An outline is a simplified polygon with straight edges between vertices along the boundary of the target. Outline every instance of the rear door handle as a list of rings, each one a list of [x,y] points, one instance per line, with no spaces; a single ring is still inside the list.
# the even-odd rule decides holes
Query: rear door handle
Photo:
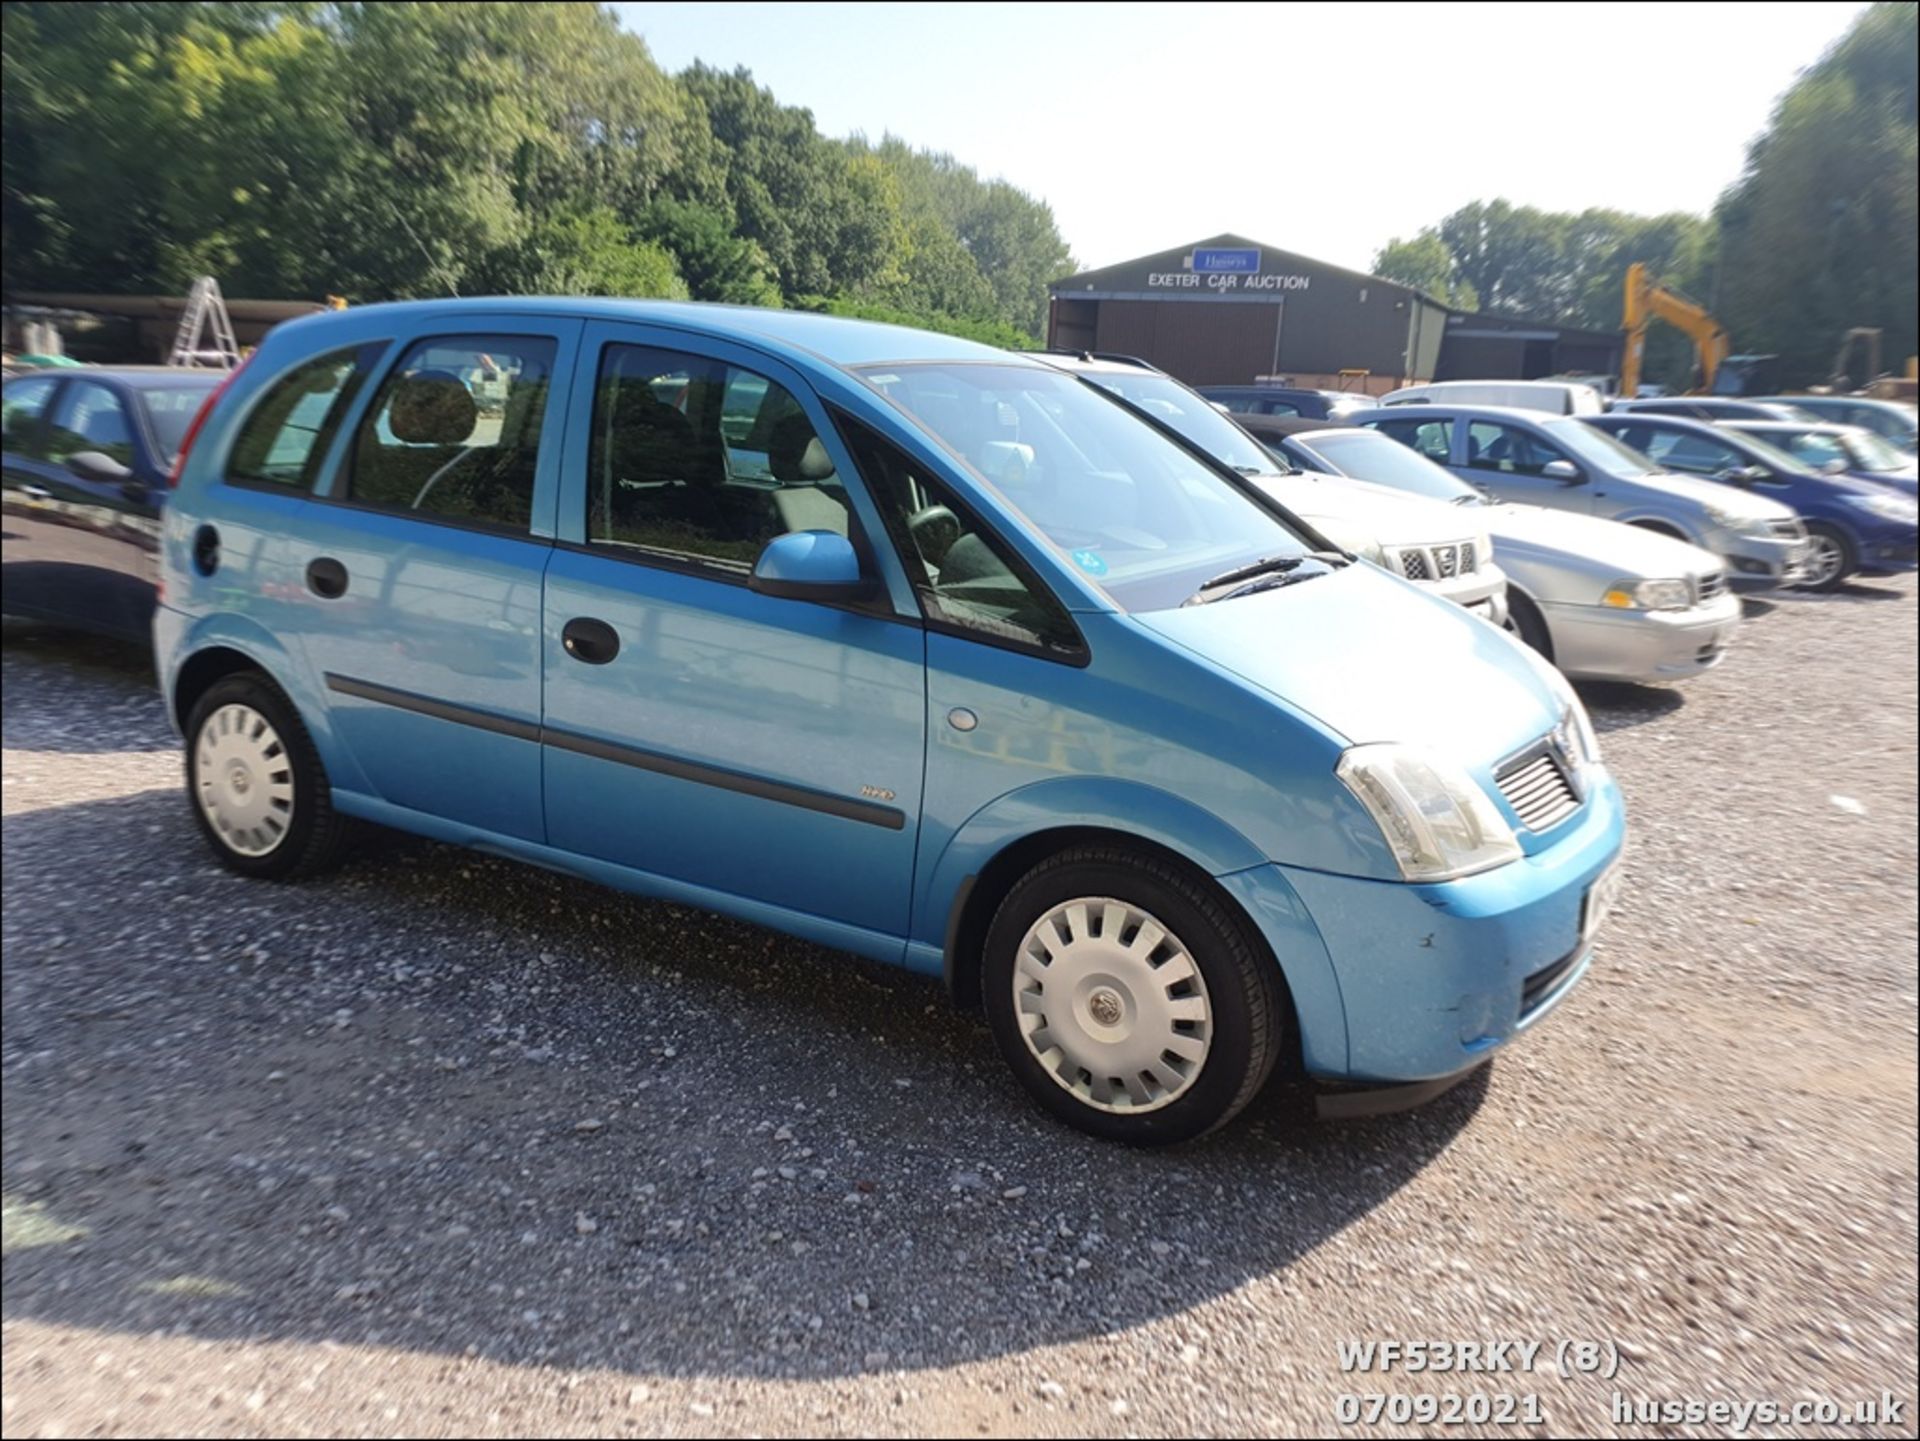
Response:
[[[349,575],[344,565],[336,559],[329,557],[319,557],[310,562],[306,570],[306,579],[309,589],[322,598],[333,599],[344,595],[348,589]]]
[[[604,621],[588,617],[570,619],[563,628],[561,635],[563,648],[570,657],[588,664],[603,665],[614,659],[619,650],[619,639],[616,631]]]
[[[29,500],[42,501],[51,499],[51,492],[45,488],[37,485],[28,484],[19,486],[19,493]]]

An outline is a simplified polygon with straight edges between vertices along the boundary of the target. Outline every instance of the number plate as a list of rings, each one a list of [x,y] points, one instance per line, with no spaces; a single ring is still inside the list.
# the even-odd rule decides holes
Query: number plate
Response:
[[[1582,945],[1590,943],[1616,902],[1621,883],[1621,867],[1616,863],[1600,876],[1589,888],[1583,904],[1581,931]]]

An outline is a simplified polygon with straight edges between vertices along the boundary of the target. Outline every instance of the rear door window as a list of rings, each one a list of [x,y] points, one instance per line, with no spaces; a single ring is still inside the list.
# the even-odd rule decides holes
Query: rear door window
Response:
[[[485,528],[524,533],[530,528],[541,435],[557,349],[554,339],[535,336],[463,335],[425,339],[413,345],[386,379],[356,434],[345,498],[357,504]]]

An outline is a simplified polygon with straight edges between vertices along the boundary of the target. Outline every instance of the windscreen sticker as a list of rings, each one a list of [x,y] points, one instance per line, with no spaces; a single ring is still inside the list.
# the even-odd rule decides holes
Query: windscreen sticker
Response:
[[[1107,575],[1108,566],[1102,557],[1093,549],[1080,549],[1072,552],[1072,559],[1084,570],[1095,577]]]

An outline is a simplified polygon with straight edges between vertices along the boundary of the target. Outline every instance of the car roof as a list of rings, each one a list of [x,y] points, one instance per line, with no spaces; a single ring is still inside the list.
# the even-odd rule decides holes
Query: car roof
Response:
[[[1414,419],[1438,419],[1458,416],[1506,421],[1520,420],[1535,423],[1560,420],[1579,420],[1585,417],[1548,412],[1528,407],[1451,403],[1441,402],[1429,403],[1404,403],[1367,409],[1366,420],[1355,419],[1354,424],[1363,426],[1369,420]]]
[[[1251,433],[1279,435],[1283,437],[1306,431],[1317,431],[1352,427],[1326,420],[1294,416],[1236,415],[1232,418]]]
[[[1727,421],[1726,425],[1743,429],[1792,431],[1798,433],[1816,432],[1829,433],[1848,433],[1858,430],[1862,427],[1831,421],[1798,421],[1787,418],[1738,418]]]
[[[277,329],[304,334],[343,323],[364,324],[369,316],[388,318],[401,325],[430,325],[446,317],[502,315],[574,317],[681,329],[767,348],[769,344],[792,353],[843,367],[910,361],[993,361],[1005,364],[1036,364],[1033,360],[966,339],[884,323],[809,312],[697,302],[637,300],[591,297],[477,297],[386,303],[300,317]]]
[[[40,367],[19,371],[7,377],[9,381],[42,376],[57,378],[104,379],[119,380],[137,387],[149,387],[170,384],[185,379],[204,379],[210,389],[227,377],[229,371],[198,367],[176,367],[153,365],[89,365],[73,367]]]
[[[1097,372],[1164,375],[1158,368],[1139,358],[1110,353],[1056,349],[1020,352],[1028,357],[1059,369]]]

